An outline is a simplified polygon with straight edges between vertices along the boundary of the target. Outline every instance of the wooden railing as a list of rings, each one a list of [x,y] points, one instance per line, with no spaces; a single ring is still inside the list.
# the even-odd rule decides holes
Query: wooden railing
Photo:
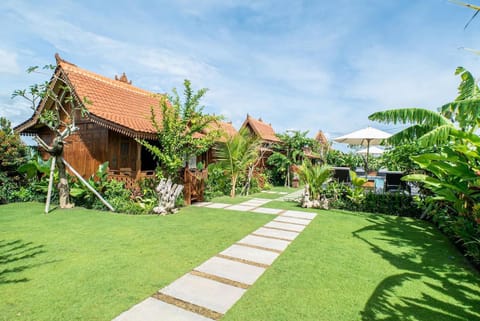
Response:
[[[137,176],[137,172],[133,171],[129,168],[122,168],[118,170],[109,170],[108,175],[108,179],[114,179],[121,182],[124,182],[126,188],[131,189],[135,187],[137,181],[143,178],[155,177],[155,171],[151,170],[152,171],[140,171]]]

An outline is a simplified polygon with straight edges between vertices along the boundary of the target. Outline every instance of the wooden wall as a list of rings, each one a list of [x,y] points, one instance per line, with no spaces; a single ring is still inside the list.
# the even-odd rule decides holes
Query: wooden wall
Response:
[[[108,160],[107,157],[107,152],[109,148],[108,141],[108,129],[99,126],[90,122],[83,122],[76,125],[81,129],[66,139],[67,143],[64,149],[64,158],[84,177],[89,177],[96,172],[100,164]]]

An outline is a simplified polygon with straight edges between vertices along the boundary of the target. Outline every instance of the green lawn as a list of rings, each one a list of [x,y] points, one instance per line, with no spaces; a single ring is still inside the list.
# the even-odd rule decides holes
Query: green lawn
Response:
[[[130,216],[78,209],[67,211],[56,210],[45,217],[42,203],[0,205],[0,320],[109,320],[190,270],[273,218],[269,215],[193,207],[183,209],[179,214],[164,217],[152,216]],[[221,320],[263,320],[369,321],[480,320],[480,276],[450,243],[429,223],[406,218],[339,211],[317,211],[319,215]],[[264,206],[288,209],[303,210],[292,203],[273,201]]]
[[[299,320],[336,321],[373,320],[398,321],[409,320],[421,321],[432,320],[439,321],[480,320],[480,275],[468,264],[457,250],[432,226],[428,223],[407,218],[336,211],[318,211],[319,214],[306,230],[302,233],[226,315],[222,320],[265,320],[286,321]],[[272,202],[267,206],[288,209],[303,210],[292,203]]]
[[[67,211],[57,210],[43,216],[43,204],[31,203],[0,205],[0,320],[33,320],[37,321],[72,320],[110,320],[119,314],[184,274],[270,220],[272,216],[221,210],[212,210],[192,207],[183,209],[177,214],[169,216],[130,216],[87,210],[79,208]]]

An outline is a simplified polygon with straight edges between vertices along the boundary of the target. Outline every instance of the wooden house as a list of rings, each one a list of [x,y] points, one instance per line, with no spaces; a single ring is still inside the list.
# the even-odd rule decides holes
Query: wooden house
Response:
[[[246,129],[254,136],[261,140],[262,145],[260,150],[261,156],[259,167],[261,172],[266,166],[266,162],[268,158],[273,152],[271,148],[273,144],[282,142],[277,136],[271,124],[265,123],[261,118],[257,119],[247,114],[247,117],[242,125],[240,130]]]
[[[75,121],[79,130],[67,138],[67,143],[64,149],[64,158],[84,177],[88,177],[95,173],[99,165],[107,161],[109,162],[109,177],[125,182],[127,187],[131,187],[138,179],[154,176],[156,162],[150,153],[134,139],[143,139],[156,141],[156,131],[151,122],[151,107],[159,106],[161,101],[165,96],[147,91],[134,86],[125,75],[111,79],[86,70],[62,59],[56,54],[57,65],[50,86],[56,91],[62,90],[60,85],[55,83],[56,78],[61,79],[72,87],[74,99],[79,103],[83,103],[83,99],[87,98],[90,103],[85,105],[89,113]],[[39,116],[42,111],[51,107],[52,102],[45,99],[40,103],[32,117],[16,127],[14,131],[28,135],[39,135],[47,144],[51,142],[53,135],[50,130],[39,122]],[[161,113],[159,108],[156,117],[157,123],[161,122]]]

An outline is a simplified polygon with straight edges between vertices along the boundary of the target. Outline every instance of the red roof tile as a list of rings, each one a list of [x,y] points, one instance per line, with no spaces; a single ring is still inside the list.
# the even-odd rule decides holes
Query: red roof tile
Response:
[[[154,134],[156,131],[152,124],[150,119],[151,113],[151,107],[157,107],[164,96],[147,91],[131,85],[127,82],[120,80],[111,79],[80,68],[63,60],[59,60],[58,65],[66,75],[75,92],[80,99],[86,98],[92,103],[85,106],[89,111],[91,116],[96,116],[102,120],[110,122],[138,133]],[[157,121],[161,122],[160,109],[157,114]]]
[[[78,99],[83,102],[84,97],[92,103],[85,106],[88,110],[90,120],[100,125],[129,136],[143,138],[155,138],[156,131],[151,122],[151,107],[155,107],[159,106],[162,99],[167,99],[163,95],[150,92],[131,85],[124,74],[119,78],[111,79],[83,69],[62,59],[56,54],[57,64],[57,68],[55,72],[57,77],[64,78],[72,87]],[[20,132],[32,132],[38,121],[38,113],[35,113],[30,119],[17,126],[16,130]],[[156,117],[157,122],[161,125],[161,112],[159,108]],[[42,102],[38,108],[43,108],[45,102]]]
[[[259,138],[265,141],[274,142],[279,142],[281,141],[276,135],[271,125],[264,122],[260,119],[256,119],[247,114],[247,117],[241,128],[245,128],[249,125],[250,127]]]

